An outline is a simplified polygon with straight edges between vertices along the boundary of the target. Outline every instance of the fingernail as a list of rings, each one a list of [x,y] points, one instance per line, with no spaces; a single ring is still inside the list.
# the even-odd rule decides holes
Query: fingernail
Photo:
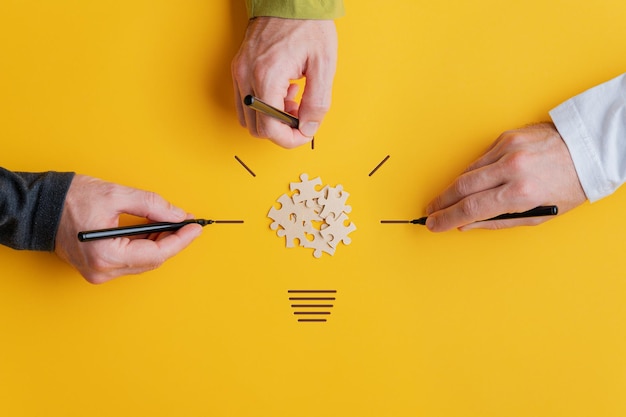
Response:
[[[430,217],[427,217],[425,226],[430,230],[432,231],[436,224],[436,220],[434,217],[428,216]]]
[[[319,123],[317,122],[305,122],[300,128],[301,133],[306,136],[310,137],[314,136],[319,128]]]

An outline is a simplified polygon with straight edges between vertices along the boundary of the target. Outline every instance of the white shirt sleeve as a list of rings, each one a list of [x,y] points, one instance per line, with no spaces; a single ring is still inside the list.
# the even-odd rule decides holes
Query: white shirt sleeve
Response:
[[[586,195],[591,203],[611,194],[626,181],[626,73],[566,101],[550,111],[550,116],[564,140],[572,157],[580,181]]]

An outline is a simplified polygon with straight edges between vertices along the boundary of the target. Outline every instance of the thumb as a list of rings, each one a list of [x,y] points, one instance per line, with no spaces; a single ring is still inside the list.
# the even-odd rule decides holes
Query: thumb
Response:
[[[328,67],[322,67],[318,64],[313,66],[306,74],[306,83],[302,98],[298,112],[299,121],[299,129],[303,135],[310,137],[314,136],[330,107],[332,91],[332,86],[335,68],[332,64]]]

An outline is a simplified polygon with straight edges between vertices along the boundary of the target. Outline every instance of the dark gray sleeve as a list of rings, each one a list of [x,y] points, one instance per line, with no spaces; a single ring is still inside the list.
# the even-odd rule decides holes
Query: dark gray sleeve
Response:
[[[67,192],[75,173],[44,172],[38,173],[12,172],[0,167],[0,244],[16,249],[29,250],[50,251],[54,250],[55,239]]]

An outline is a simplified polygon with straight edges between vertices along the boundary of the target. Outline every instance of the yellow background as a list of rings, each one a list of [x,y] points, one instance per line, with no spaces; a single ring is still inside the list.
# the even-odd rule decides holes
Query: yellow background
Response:
[[[346,0],[347,16],[337,21],[340,46],[332,108],[317,136],[316,147],[287,151],[251,136],[236,123],[229,64],[238,47],[247,23],[242,1],[30,1],[4,0],[0,5],[0,166],[21,171],[69,170],[156,192],[200,217],[245,219],[245,225],[210,225],[193,245],[155,271],[93,287],[52,254],[0,250],[0,416],[626,416],[626,274],[624,257],[624,191],[533,228],[432,234],[420,226],[379,225],[380,218],[418,218],[426,205],[504,130],[547,119],[548,110],[571,96],[622,73],[626,68],[626,3],[620,0],[552,0],[439,2],[407,0],[390,2]],[[316,260],[308,249],[288,249],[270,228],[266,213],[279,195],[304,172],[350,191],[351,219],[357,226],[350,246],[340,246],[335,255]],[[337,289],[337,300],[327,323],[297,323],[289,304],[287,289]],[[258,175],[253,178],[233,159],[236,154]],[[387,154],[391,158],[372,177],[367,175]]]

